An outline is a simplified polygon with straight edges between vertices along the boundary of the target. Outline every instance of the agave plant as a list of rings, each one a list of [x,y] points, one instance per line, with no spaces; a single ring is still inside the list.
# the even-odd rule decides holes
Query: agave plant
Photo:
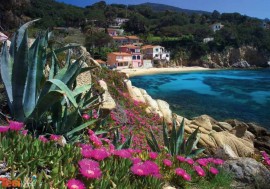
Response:
[[[123,143],[121,143],[121,137],[119,131],[119,130],[117,127],[115,130],[114,128],[113,137],[112,144],[114,145],[116,149],[127,149],[131,147],[132,139],[132,135],[129,135],[125,142]]]
[[[183,119],[180,126],[177,131],[176,126],[176,122],[177,121],[173,120],[173,125],[171,133],[169,135],[166,123],[163,120],[163,137],[165,149],[172,155],[183,155],[189,158],[195,157],[196,156],[204,151],[204,148],[201,148],[195,149],[200,137],[198,133],[199,129],[199,126],[185,141],[184,134],[184,117]],[[161,150],[155,137],[152,131],[153,130],[150,130],[151,140],[150,137],[146,136],[147,142],[151,149],[156,152],[161,152]]]
[[[82,57],[80,57],[72,64],[71,59],[70,49],[80,46],[78,45],[71,45],[55,50],[49,46],[49,40],[52,33],[48,31],[43,35],[38,36],[29,49],[28,42],[27,28],[38,20],[34,20],[23,25],[14,35],[11,41],[10,49],[8,49],[7,44],[4,43],[0,60],[2,78],[8,98],[8,102],[11,114],[13,119],[19,121],[24,122],[29,130],[36,130],[39,132],[47,132],[59,134],[65,134],[70,137],[77,132],[94,123],[94,120],[84,123],[81,117],[81,113],[89,110],[94,107],[98,100],[98,95],[93,96],[90,84],[79,87],[76,87],[76,77],[83,72],[93,69],[95,67],[90,67],[82,68]],[[58,62],[57,54],[64,52],[68,51],[66,58],[66,62],[62,65]],[[45,74],[46,66],[50,70],[47,77]]]

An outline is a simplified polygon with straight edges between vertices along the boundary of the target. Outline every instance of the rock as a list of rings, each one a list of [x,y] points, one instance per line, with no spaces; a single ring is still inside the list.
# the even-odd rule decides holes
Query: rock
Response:
[[[202,127],[207,130],[210,131],[212,130],[212,123],[215,123],[216,121],[214,119],[207,115],[201,115],[203,116],[195,117],[191,122],[191,124],[196,125]]]
[[[265,137],[261,139],[263,141],[257,140],[255,138],[254,143],[255,148],[256,148],[261,151],[266,151],[269,155],[270,153],[270,137]]]
[[[233,159],[238,158],[238,155],[234,152],[230,146],[226,145],[225,145],[221,148],[216,149],[215,153],[214,151],[214,156],[218,158],[220,158],[224,160]]]
[[[77,82],[77,86],[82,86],[86,84],[90,84],[92,83],[92,79],[90,78],[92,78],[91,73],[90,71],[87,71],[77,76],[76,80]],[[87,65],[84,61],[82,67],[83,68],[84,68],[88,67],[88,63]],[[74,61],[73,64],[75,61],[74,59]]]
[[[229,123],[223,122],[218,122],[217,125],[223,129],[226,130],[231,130],[233,128]]]
[[[247,61],[243,60],[244,61],[240,61],[232,64],[231,66],[235,68],[250,68],[250,65]]]
[[[124,81],[125,83],[127,88],[130,95],[132,99],[137,101],[145,103],[145,100],[139,88],[132,86],[132,84],[130,80],[126,80]]]
[[[221,127],[217,125],[213,125],[212,127],[214,131],[220,132],[225,130]]]
[[[102,80],[99,80],[99,85],[102,86],[100,87],[104,89],[104,93],[102,95],[102,102],[101,109],[112,110],[116,107],[116,104],[114,100],[110,94],[108,90],[108,88],[106,82]]]
[[[159,100],[158,98],[157,102],[159,109],[162,113],[165,121],[167,122],[165,123],[172,123],[172,110],[171,112],[170,107],[168,103],[162,100]]]
[[[251,158],[237,158],[239,159],[225,161],[224,165],[223,166],[225,170],[229,172],[234,174],[234,178],[238,183],[240,185],[244,186],[246,185],[251,187],[252,188],[263,188],[268,189],[270,184],[270,170],[266,168],[263,164]]]
[[[258,137],[259,136],[263,136],[267,135],[267,129],[256,125],[257,124],[251,123],[246,124],[248,125],[248,130],[256,136]]]
[[[235,119],[231,119],[233,120],[227,120],[225,121],[233,127],[238,126],[244,126],[248,128],[248,125],[246,123],[239,121]]]
[[[211,135],[214,139],[216,141],[217,147],[225,148],[223,147],[226,146],[226,145],[231,147],[231,148],[238,157],[244,157],[249,155],[254,154],[254,148],[253,141],[245,140],[246,139],[239,138],[232,134],[227,131],[222,131],[224,132],[220,132],[212,133]]]
[[[151,96],[147,94],[143,94],[143,96],[147,105],[149,106],[147,109],[147,111],[150,111],[147,113],[152,113],[157,114],[161,117],[163,117],[163,115],[159,108],[157,101],[153,99],[152,98]]]
[[[245,133],[247,130],[248,126],[246,125],[239,125],[235,126],[232,130],[231,128],[230,132],[231,133],[238,137],[238,138],[242,138],[245,134]]]

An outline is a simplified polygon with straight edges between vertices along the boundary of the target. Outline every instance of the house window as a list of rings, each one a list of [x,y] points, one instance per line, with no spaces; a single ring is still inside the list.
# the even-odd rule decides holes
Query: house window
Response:
[[[169,57],[168,53],[167,55],[166,53],[166,57]]]
[[[116,56],[116,59],[122,59],[122,56]]]
[[[140,56],[137,56],[137,60],[140,60]]]
[[[158,57],[158,54],[155,54],[155,57]]]
[[[132,56],[132,60],[136,60],[136,56],[134,56],[136,55]]]
[[[138,53],[140,52],[140,49],[135,49],[135,52]]]
[[[155,50],[157,53],[159,51],[157,47]]]

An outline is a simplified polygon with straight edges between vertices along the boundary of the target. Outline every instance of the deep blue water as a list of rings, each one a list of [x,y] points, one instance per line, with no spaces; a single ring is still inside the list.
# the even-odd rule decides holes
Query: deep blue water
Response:
[[[255,122],[270,129],[270,69],[265,69],[261,70],[232,70],[210,71],[206,71],[186,73],[163,74],[131,77],[132,85],[145,89],[154,99],[161,99],[167,101],[174,112],[185,117],[190,118],[204,114],[209,115],[219,121],[223,121],[227,119],[238,119],[247,122]]]

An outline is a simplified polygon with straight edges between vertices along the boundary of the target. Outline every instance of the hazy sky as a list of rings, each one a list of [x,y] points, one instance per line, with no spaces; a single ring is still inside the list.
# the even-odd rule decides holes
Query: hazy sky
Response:
[[[127,4],[131,5],[134,4],[138,4],[148,2],[158,3],[176,6],[181,8],[197,10],[203,10],[212,12],[213,10],[217,10],[221,12],[238,12],[249,16],[261,18],[270,18],[270,0],[106,0],[107,4],[115,3],[120,4]],[[56,0],[58,1],[67,3],[83,7],[101,1],[99,0]]]

